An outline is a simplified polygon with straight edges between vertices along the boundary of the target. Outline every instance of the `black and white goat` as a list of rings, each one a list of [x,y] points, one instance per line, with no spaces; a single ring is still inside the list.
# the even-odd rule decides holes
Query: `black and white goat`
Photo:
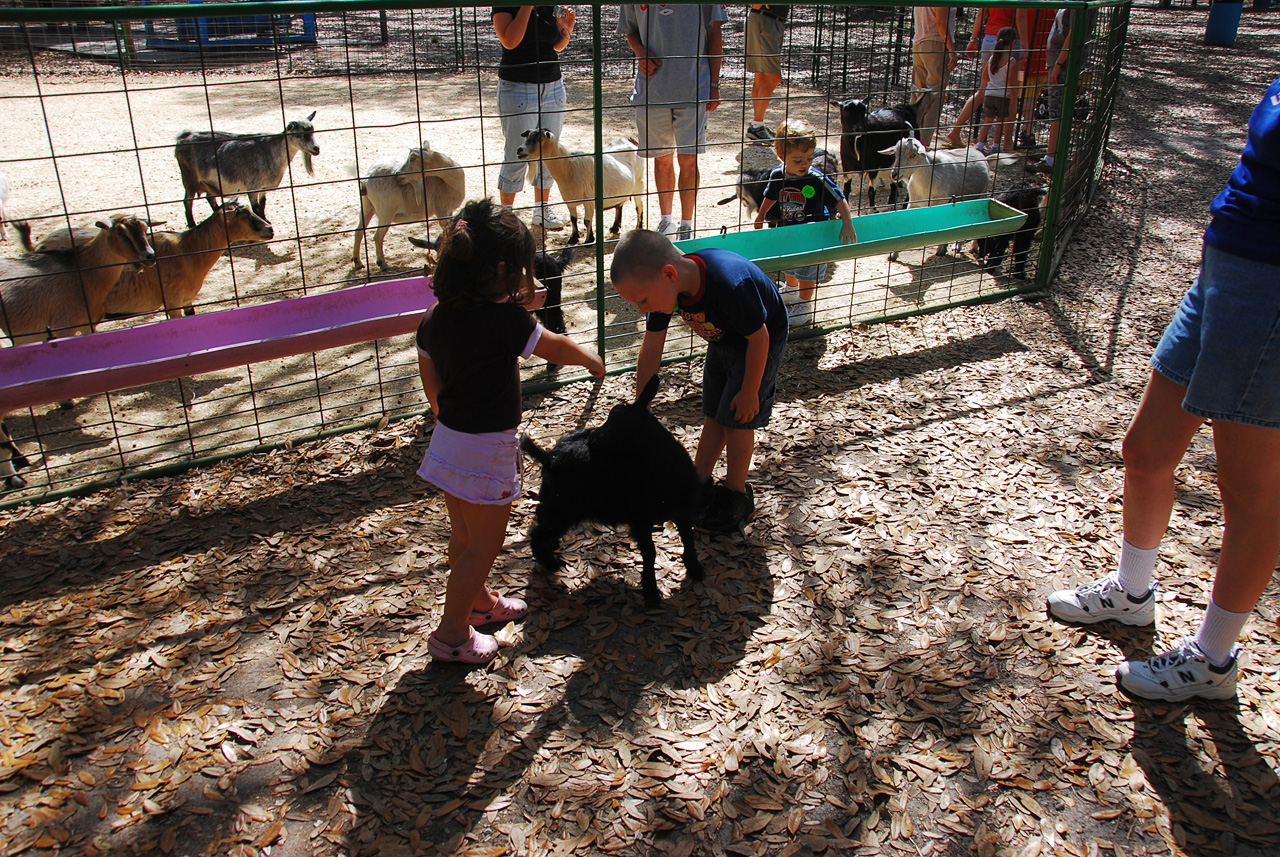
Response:
[[[1018,279],[1025,279],[1027,262],[1032,241],[1041,223],[1040,207],[1046,192],[1045,188],[1025,183],[1018,183],[997,194],[995,199],[1027,214],[1027,219],[1019,229],[1012,233],[1007,233],[975,239],[973,249],[973,255],[988,273],[995,275],[999,274],[1011,241],[1013,246],[1011,274]]]
[[[740,175],[738,183],[733,194],[717,202],[717,205],[726,205],[740,200],[746,207],[749,216],[753,218],[763,202],[765,188],[768,182],[768,178],[774,167],[745,168]],[[814,166],[821,172],[837,180],[840,174],[840,167],[833,155],[825,149],[818,148],[815,152]],[[781,207],[775,205],[766,215],[766,221],[771,227],[779,225],[781,221]]]
[[[895,208],[905,201],[901,184],[888,178],[888,174],[893,164],[893,156],[883,154],[883,150],[893,147],[898,140],[910,137],[919,138],[918,108],[920,101],[887,106],[871,112],[865,101],[855,99],[844,101],[830,101],[831,105],[839,109],[841,124],[841,166],[846,175],[845,192],[848,197],[851,193],[854,173],[866,179],[868,202],[872,210],[876,210],[876,186],[887,187],[888,207]]]
[[[188,228],[196,227],[191,206],[196,195],[205,194],[212,210],[218,210],[214,197],[247,194],[254,213],[265,220],[265,191],[279,187],[290,161],[301,151],[307,174],[314,174],[311,159],[321,151],[314,140],[313,111],[306,120],[289,121],[283,132],[270,134],[245,134],[216,131],[184,131],[178,136],[174,151],[184,187],[184,206]]]
[[[685,448],[647,409],[659,386],[656,374],[633,403],[615,405],[603,425],[564,435],[551,450],[544,450],[526,435],[521,440],[521,448],[542,465],[543,477],[535,523],[530,535],[533,558],[545,568],[554,571],[562,566],[557,553],[562,536],[572,527],[585,521],[627,526],[643,557],[642,588],[646,607],[659,607],[661,599],[655,578],[656,549],[651,535],[655,527],[668,520],[675,521],[684,546],[683,561],[689,578],[703,580],[704,570],[695,551],[692,524],[700,489],[694,465]]]

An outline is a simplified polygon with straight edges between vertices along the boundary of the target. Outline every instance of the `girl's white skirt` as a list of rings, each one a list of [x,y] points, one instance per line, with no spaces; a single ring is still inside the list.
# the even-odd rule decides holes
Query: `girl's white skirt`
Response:
[[[473,434],[455,431],[437,421],[426,456],[416,474],[455,497],[473,504],[502,505],[511,503],[520,497],[522,484],[522,459],[515,428],[509,431]]]

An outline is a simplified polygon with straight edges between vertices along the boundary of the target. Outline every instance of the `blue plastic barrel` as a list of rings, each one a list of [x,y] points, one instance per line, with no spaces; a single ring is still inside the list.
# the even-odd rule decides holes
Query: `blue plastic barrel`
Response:
[[[1233,46],[1236,40],[1239,23],[1243,7],[1243,0],[1214,0],[1210,6],[1204,41],[1207,45],[1224,46]]]

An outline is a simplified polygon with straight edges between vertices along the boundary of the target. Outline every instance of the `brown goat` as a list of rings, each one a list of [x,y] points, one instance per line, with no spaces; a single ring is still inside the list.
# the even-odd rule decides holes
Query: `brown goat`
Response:
[[[87,333],[104,318],[106,298],[126,266],[136,264],[151,265],[156,259],[149,239],[148,222],[131,215],[115,214],[108,222],[98,221],[93,229],[59,230],[47,237],[35,251],[15,259],[0,259],[0,327],[15,345],[61,336]],[[27,223],[14,223],[25,246],[30,249],[30,230]]]
[[[194,314],[193,302],[212,267],[231,245],[271,240],[274,234],[272,226],[245,205],[231,201],[222,204],[207,218],[195,227],[181,232],[167,231],[153,232],[151,236],[157,259],[155,266],[125,272],[107,296],[105,310],[108,316],[140,314],[164,309],[170,319]]]

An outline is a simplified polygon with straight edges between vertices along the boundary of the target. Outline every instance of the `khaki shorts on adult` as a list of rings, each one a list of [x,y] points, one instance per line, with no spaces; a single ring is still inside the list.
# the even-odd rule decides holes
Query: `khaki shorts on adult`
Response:
[[[752,12],[747,17],[745,50],[747,71],[778,75],[782,74],[781,57],[785,23],[760,13]]]
[[[707,116],[705,103],[697,103],[674,107],[657,105],[635,107],[640,157],[651,158],[667,155],[674,152],[683,155],[705,153]]]

